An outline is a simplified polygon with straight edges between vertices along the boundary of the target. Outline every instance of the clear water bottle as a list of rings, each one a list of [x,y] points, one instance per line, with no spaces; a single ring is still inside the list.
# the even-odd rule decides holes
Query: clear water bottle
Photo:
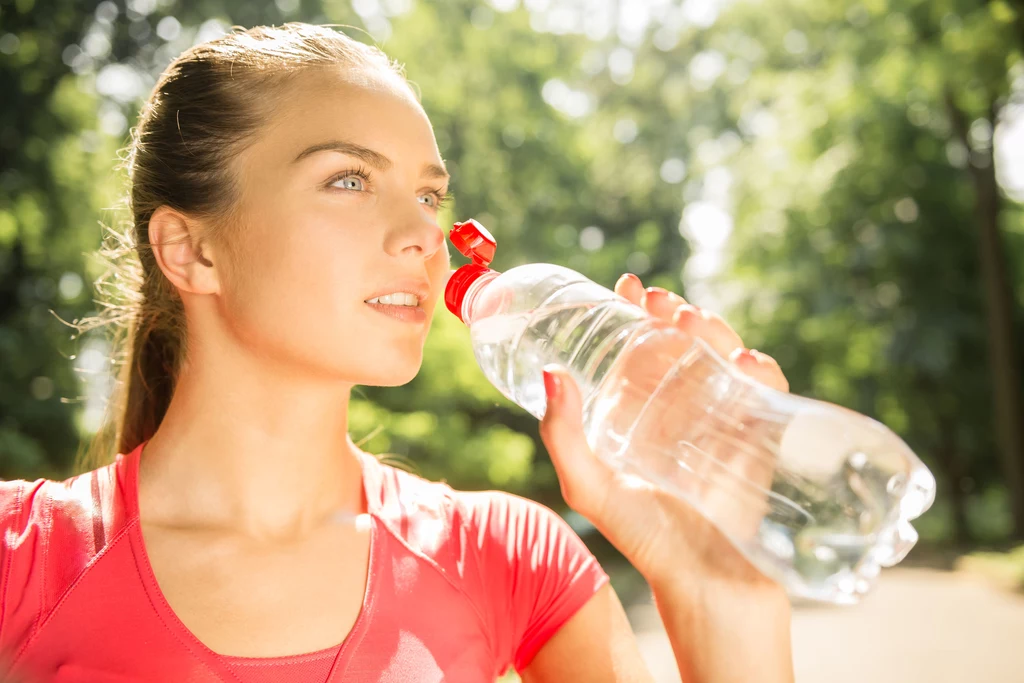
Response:
[[[501,273],[488,269],[496,248],[495,240],[483,226],[473,220],[455,224],[449,239],[472,262],[452,274],[445,295],[447,307],[469,327],[476,358],[485,375],[504,395],[540,419],[547,408],[541,368],[552,362],[567,368],[582,391],[586,437],[596,456],[679,496],[717,526],[758,569],[784,586],[791,596],[834,603],[854,603],[871,588],[881,568],[901,561],[918,538],[910,522],[930,507],[936,484],[930,472],[899,437],[879,422],[838,406],[774,390],[753,380],[714,353],[708,345],[570,269],[550,264],[523,265]]]

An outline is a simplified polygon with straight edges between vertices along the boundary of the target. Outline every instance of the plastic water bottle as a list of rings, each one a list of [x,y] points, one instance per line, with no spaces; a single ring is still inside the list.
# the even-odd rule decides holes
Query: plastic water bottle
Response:
[[[875,420],[834,405],[774,390],[746,376],[711,350],[708,345],[570,269],[550,264],[523,265],[501,273],[489,269],[497,242],[483,226],[472,220],[455,224],[449,239],[472,262],[452,273],[445,295],[447,307],[470,327],[474,355],[487,378],[507,397],[540,419],[547,408],[541,368],[552,362],[567,367],[584,396],[584,424],[589,444],[598,457],[679,496],[710,520],[758,569],[784,586],[793,597],[836,603],[854,603],[871,588],[881,568],[901,561],[918,538],[910,522],[929,508],[934,498],[935,478],[899,437]]]

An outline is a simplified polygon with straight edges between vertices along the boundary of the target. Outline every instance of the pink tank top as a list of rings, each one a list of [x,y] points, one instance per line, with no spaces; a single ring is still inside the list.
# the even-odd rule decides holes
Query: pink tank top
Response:
[[[227,657],[207,649],[173,613],[155,581],[140,531],[137,492],[139,447],[107,466],[62,482],[44,480],[0,482],[0,681],[8,674],[32,681],[67,683],[124,683],[128,681],[272,683],[296,680],[355,683],[477,683],[494,680],[509,668],[524,669],[543,645],[609,579],[588,550],[561,518],[540,504],[502,492],[460,492],[363,457],[363,482],[371,524],[371,546],[366,593],[360,614],[344,643],[318,652],[279,658]]]
[[[241,683],[274,683],[282,681],[311,682],[327,681],[331,668],[341,649],[341,644],[320,651],[307,654],[269,658],[258,658],[222,656],[224,661]]]

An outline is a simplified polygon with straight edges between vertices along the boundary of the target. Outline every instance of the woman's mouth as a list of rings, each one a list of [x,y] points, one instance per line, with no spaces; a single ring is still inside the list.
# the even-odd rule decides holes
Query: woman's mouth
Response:
[[[369,307],[398,321],[412,323],[424,323],[427,318],[426,311],[421,307],[417,296],[409,293],[396,293],[378,297],[365,301]]]

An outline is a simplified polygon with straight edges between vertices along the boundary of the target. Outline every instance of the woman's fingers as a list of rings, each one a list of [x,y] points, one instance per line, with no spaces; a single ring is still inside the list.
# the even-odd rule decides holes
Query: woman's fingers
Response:
[[[733,351],[728,357],[741,371],[756,380],[772,388],[785,392],[789,392],[789,383],[777,362],[770,356],[756,350],[739,348]]]
[[[547,408],[540,425],[540,435],[550,455],[561,485],[563,497],[568,505],[585,516],[601,509],[613,475],[612,469],[592,453],[586,440],[582,422],[582,398],[575,382],[567,370],[559,365],[549,365],[544,368],[544,380],[547,397]]]
[[[704,310],[689,304],[685,304],[676,308],[671,317],[672,322],[681,330],[705,341],[722,359],[729,359],[736,350],[744,348],[742,340],[736,332],[718,315]]]
[[[642,304],[649,313],[657,317],[667,320],[671,320],[676,309],[681,306],[687,303],[682,296],[659,287],[650,287],[645,290]]]
[[[642,283],[639,277],[630,273],[621,275],[614,288],[615,293],[622,296],[635,305],[642,305],[642,301],[644,290]]]
[[[635,304],[643,307],[654,316],[670,321],[684,332],[702,339],[721,357],[735,362],[747,374],[767,385],[782,391],[788,391],[788,382],[775,360],[766,354],[746,350],[739,335],[718,315],[687,303],[682,296],[659,287],[651,287],[644,289],[640,278],[630,273],[621,275],[615,286],[615,292]]]

